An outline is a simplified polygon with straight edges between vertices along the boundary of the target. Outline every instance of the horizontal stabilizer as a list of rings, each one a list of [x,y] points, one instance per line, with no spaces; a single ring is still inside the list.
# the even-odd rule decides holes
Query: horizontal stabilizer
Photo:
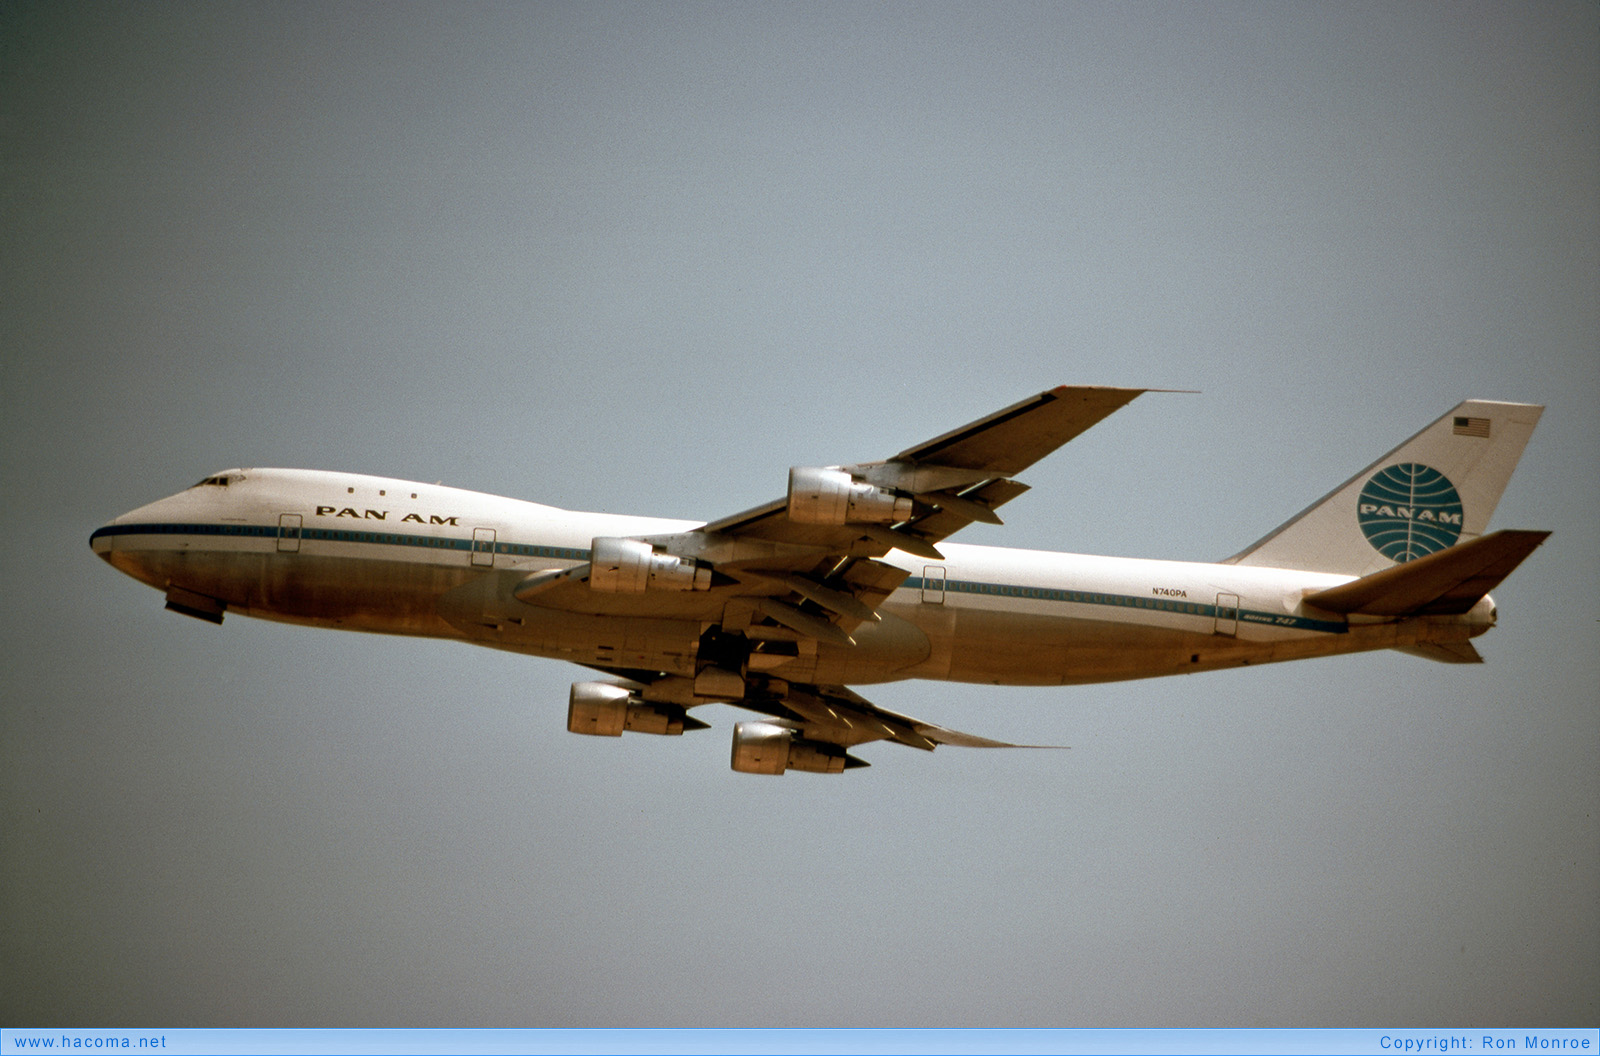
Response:
[[[1483,658],[1472,644],[1466,641],[1432,643],[1398,648],[1395,651],[1438,662],[1454,664],[1478,664],[1483,662]]]
[[[1332,612],[1381,616],[1448,615],[1465,613],[1508,575],[1551,534],[1545,531],[1502,530],[1304,597],[1306,603]]]

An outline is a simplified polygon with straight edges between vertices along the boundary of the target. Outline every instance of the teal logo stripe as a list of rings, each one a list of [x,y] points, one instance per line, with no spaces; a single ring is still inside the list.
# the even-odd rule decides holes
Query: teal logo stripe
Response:
[[[1402,463],[1387,467],[1374,474],[1363,487],[1358,502],[1358,524],[1366,539],[1383,555],[1399,564],[1450,547],[1460,538],[1463,522],[1463,508],[1459,494],[1451,481],[1440,471],[1418,463]]]

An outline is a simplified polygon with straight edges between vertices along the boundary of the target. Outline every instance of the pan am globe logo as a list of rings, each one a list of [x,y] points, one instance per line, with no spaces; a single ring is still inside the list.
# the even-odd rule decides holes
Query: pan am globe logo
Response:
[[[1383,555],[1398,563],[1431,554],[1454,544],[1460,536],[1463,524],[1463,509],[1459,494],[1451,481],[1436,469],[1417,463],[1402,463],[1387,467],[1372,476],[1362,489],[1358,502],[1358,523],[1367,540]]]

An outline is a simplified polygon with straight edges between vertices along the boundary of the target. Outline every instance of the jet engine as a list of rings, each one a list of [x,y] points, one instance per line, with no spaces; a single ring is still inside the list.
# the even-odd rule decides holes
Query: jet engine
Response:
[[[644,701],[636,697],[628,687],[609,682],[577,682],[571,686],[567,727],[570,732],[589,735],[619,737],[625,731],[677,736],[689,729],[704,729],[708,725],[688,716],[685,709],[678,706]]]
[[[840,773],[845,769],[868,766],[867,762],[848,755],[840,746],[803,739],[795,729],[769,721],[738,722],[734,727],[731,764],[733,770],[744,773],[779,775],[790,769],[820,773]]]
[[[858,482],[842,469],[795,467],[790,469],[787,512],[789,519],[798,523],[836,525],[851,523],[874,524],[892,524],[909,520],[913,513],[913,500],[908,496],[867,483]]]
[[[597,537],[592,540],[590,585],[593,590],[609,593],[639,593],[649,590],[696,591],[710,589],[712,576],[710,568],[692,560],[655,552],[648,542],[628,538]]]

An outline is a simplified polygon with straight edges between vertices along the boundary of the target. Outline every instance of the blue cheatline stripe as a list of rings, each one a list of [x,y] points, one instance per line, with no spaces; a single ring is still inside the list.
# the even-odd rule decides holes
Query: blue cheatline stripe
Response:
[[[1102,592],[1011,585],[960,580],[946,580],[941,588],[948,593],[982,595],[1085,605],[1098,605],[1119,608],[1129,608],[1216,619],[1219,614],[1217,605],[1164,598]],[[1348,623],[1239,608],[1236,616],[1241,622],[1329,633],[1348,633]],[[927,586],[939,590],[938,580],[931,583],[919,577],[910,577],[902,584],[907,589],[920,590]],[[1225,618],[1232,618],[1235,610],[1229,608]]]
[[[947,593],[981,595],[1063,603],[1137,609],[1214,619],[1219,616],[1217,605],[1156,597],[957,580],[946,580],[941,588]],[[469,552],[475,548],[473,539],[315,527],[299,529],[300,539]],[[279,539],[281,529],[276,525],[193,524],[124,524],[104,526],[93,533],[90,541],[117,535],[180,535]],[[1349,631],[1346,623],[1240,608],[1236,616],[1241,622],[1337,634]],[[591,556],[589,550],[498,542],[493,545],[495,554],[588,562]],[[907,577],[901,588],[916,591],[939,586],[920,577]]]

